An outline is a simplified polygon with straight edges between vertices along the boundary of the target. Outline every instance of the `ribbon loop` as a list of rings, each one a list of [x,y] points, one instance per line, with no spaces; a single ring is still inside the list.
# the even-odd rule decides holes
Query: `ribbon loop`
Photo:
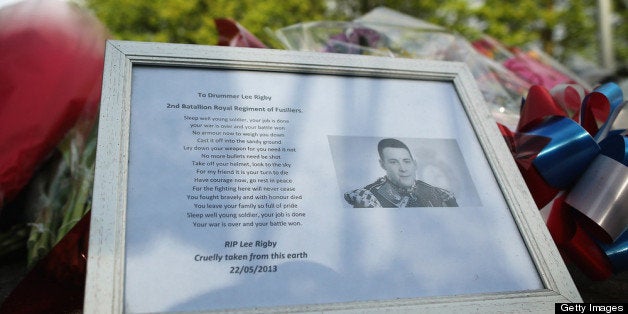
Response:
[[[551,139],[550,143],[544,147],[533,162],[534,165],[538,170],[544,179],[553,187],[560,189],[567,189],[584,171],[599,152],[600,148],[591,136],[579,125],[571,119],[564,117],[552,117],[528,133],[535,135],[546,137]]]
[[[571,212],[571,207],[564,202],[564,195],[558,198],[552,205],[552,209],[547,219],[547,225],[550,233],[564,258],[574,263],[590,278],[596,280],[603,280],[609,278],[612,274],[613,266],[604,252],[577,222]]]
[[[628,166],[628,139],[624,136],[618,134],[616,135],[610,136],[600,143],[602,150],[602,154],[603,154],[621,163],[626,166]]]
[[[600,128],[595,135],[596,142],[601,142],[608,134],[611,127],[625,104],[623,101],[623,93],[620,87],[614,83],[607,83],[597,88],[590,94],[586,96],[582,106],[581,118],[584,119],[583,115],[593,116],[599,120],[606,120]]]
[[[628,231],[626,231],[612,244],[600,244],[601,248],[607,256],[615,272],[619,272],[623,271],[628,270]]]
[[[559,84],[550,90],[550,94],[555,102],[562,107],[565,112],[570,111],[568,110],[574,111],[580,108],[583,100],[586,95],[586,91],[582,86],[573,84]]]
[[[543,86],[533,85],[530,89],[526,98],[522,105],[521,112],[521,117],[518,124],[517,129],[518,132],[525,132],[539,123],[544,119],[551,116],[563,116],[566,114],[563,108],[560,107],[553,99],[551,94]]]
[[[567,203],[578,210],[596,224],[598,230],[593,232],[600,240],[609,243],[617,239],[628,224],[628,211],[624,210],[628,207],[628,167],[604,155],[599,155],[574,187],[570,192],[566,199]]]

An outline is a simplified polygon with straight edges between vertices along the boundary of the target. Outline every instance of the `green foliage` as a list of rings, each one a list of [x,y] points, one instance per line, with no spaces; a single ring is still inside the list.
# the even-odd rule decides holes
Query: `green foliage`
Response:
[[[550,0],[509,2],[500,0],[484,0],[480,1],[460,0],[434,1],[370,0],[344,1],[339,7],[342,12],[349,12],[351,17],[358,16],[378,6],[386,6],[457,32],[472,40],[483,34],[496,38],[507,46],[524,47],[529,44],[537,44],[548,54],[562,61],[570,54],[578,53],[594,61],[597,54],[595,2],[584,0]]]
[[[488,24],[484,32],[499,39],[507,45],[521,47],[531,43],[538,43],[545,52],[559,59],[564,59],[566,55],[577,51],[589,58],[593,58],[597,52],[589,48],[595,46],[595,6],[585,5],[585,1],[581,0],[561,1],[527,1],[516,5],[504,6],[502,1],[494,0],[487,0],[485,5],[476,12],[480,19],[494,22]],[[495,10],[496,7],[501,7],[500,10]]]
[[[614,35],[615,43],[614,42],[615,54],[616,60],[618,60],[618,65],[623,65],[624,71],[628,70],[628,2],[624,1],[614,1],[615,6],[615,10],[618,14],[618,18],[614,21],[613,26]]]
[[[429,22],[446,27],[472,40],[483,34],[489,35],[509,46],[524,47],[529,44],[536,44],[547,53],[560,61],[565,60],[570,54],[577,53],[593,61],[597,61],[598,50],[596,20],[596,2],[585,0],[548,0],[530,1],[468,0],[420,1],[392,0],[246,0],[157,0],[153,1],[133,0],[83,0],[107,26],[116,38],[130,40],[209,44],[217,44],[217,35],[213,19],[220,17],[232,18],[244,26],[267,45],[279,48],[266,30],[272,30],[303,22],[318,20],[352,20],[379,6],[384,6]],[[620,63],[628,57],[628,47],[625,36],[628,26],[621,21],[627,18],[625,4],[621,1],[615,1],[617,21],[615,21],[616,55]]]
[[[91,8],[99,19],[103,21],[115,38],[126,40],[205,44],[216,44],[218,39],[213,19],[226,17],[232,18],[243,25],[265,43],[270,43],[272,38],[263,30],[267,28],[274,29],[301,22],[307,19],[321,20],[326,7],[323,0],[306,1],[298,0],[265,1],[251,0],[232,1],[228,0],[158,0],[154,1],[122,0],[85,0],[86,5]]]

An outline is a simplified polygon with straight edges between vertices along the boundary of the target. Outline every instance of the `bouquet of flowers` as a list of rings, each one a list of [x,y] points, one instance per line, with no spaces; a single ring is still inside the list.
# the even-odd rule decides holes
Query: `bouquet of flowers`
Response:
[[[87,233],[83,232],[76,237],[86,245],[58,244],[90,209],[96,144],[96,123],[100,96],[105,40],[109,37],[105,27],[87,11],[69,2],[26,0],[0,9],[0,121],[0,212],[2,219],[0,234],[0,255],[6,255],[27,247],[27,264],[29,269],[44,267],[49,278],[62,285],[73,284],[82,285],[80,276],[85,274],[85,261]],[[42,265],[37,264],[56,244],[60,251]],[[43,303],[62,303],[67,301],[62,294],[69,289],[56,289],[60,295]],[[21,290],[32,297],[36,290],[25,285]]]

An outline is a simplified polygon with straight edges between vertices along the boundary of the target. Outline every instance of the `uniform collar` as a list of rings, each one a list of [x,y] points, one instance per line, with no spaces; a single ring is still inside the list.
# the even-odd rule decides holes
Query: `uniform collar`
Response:
[[[402,187],[395,184],[386,176],[385,177],[386,183],[389,185],[394,192],[400,195],[412,194],[413,193],[411,192],[415,190],[417,184],[416,179],[411,187]]]

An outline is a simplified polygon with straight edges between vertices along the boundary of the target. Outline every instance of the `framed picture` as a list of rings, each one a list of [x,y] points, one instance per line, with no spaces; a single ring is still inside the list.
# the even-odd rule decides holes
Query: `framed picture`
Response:
[[[367,312],[390,311],[553,311],[555,303],[582,301],[468,69],[460,63],[226,47],[111,41],[107,45],[98,143],[84,311],[126,313],[213,311],[273,312],[346,311]]]

